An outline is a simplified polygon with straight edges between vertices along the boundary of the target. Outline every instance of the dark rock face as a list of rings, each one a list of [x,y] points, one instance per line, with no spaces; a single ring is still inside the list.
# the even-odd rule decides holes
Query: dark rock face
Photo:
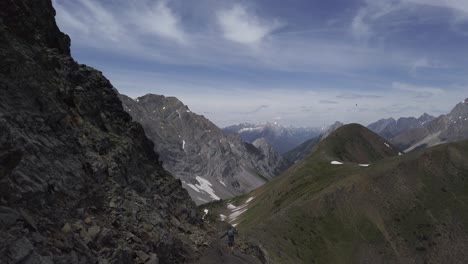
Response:
[[[261,147],[243,142],[238,135],[225,135],[222,130],[203,116],[191,112],[188,107],[175,97],[167,97],[160,95],[149,94],[134,100],[121,94],[121,98],[125,110],[132,116],[134,120],[142,124],[146,133],[155,143],[155,151],[159,154],[165,168],[182,180],[184,186],[196,203],[200,204],[220,198],[228,198],[245,193],[263,184],[267,181],[280,174],[286,167],[283,159],[264,141]]]
[[[251,143],[258,139],[263,138],[271,145],[276,152],[283,154],[293,149],[305,141],[317,136],[323,131],[317,128],[308,128],[286,127],[276,123],[272,123],[260,124],[258,125],[245,123],[237,125],[230,126],[222,129],[227,134],[239,134],[244,141]]]
[[[193,256],[197,244],[191,241],[204,234],[198,228],[200,218],[193,203],[179,181],[162,168],[153,149],[153,144],[145,135],[141,126],[131,121],[131,117],[125,112],[115,90],[107,79],[99,72],[87,66],[78,64],[70,57],[69,38],[58,30],[54,20],[54,11],[50,0],[5,0],[0,2],[0,257],[1,263],[144,263],[147,257],[157,263],[180,263]]]

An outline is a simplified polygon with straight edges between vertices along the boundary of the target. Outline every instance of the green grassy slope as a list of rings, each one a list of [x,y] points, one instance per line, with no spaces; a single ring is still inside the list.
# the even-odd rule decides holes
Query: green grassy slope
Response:
[[[265,248],[274,263],[461,263],[468,258],[468,187],[466,183],[468,172],[468,142],[453,143],[401,156],[394,156],[396,151],[384,145],[378,136],[358,125],[350,125],[339,129],[322,142],[313,154],[271,182],[247,195],[256,197],[251,203],[248,211],[241,215],[238,229]],[[331,165],[330,160],[348,161],[343,165]],[[370,167],[361,167],[354,163],[374,162]]]

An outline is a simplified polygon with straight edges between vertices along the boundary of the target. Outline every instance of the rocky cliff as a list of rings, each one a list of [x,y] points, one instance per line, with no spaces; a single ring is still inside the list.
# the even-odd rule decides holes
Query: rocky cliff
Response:
[[[234,134],[226,136],[223,131],[205,117],[192,112],[188,107],[175,97],[167,97],[160,95],[149,94],[135,99],[121,95],[125,110],[132,115],[133,119],[142,124],[147,134],[155,143],[155,150],[159,153],[164,167],[173,173],[176,177],[180,178],[195,202],[199,204],[222,198],[229,198],[249,191],[265,183],[280,173],[286,168],[283,159],[265,142],[261,143],[262,147],[243,142],[238,135]]]
[[[203,234],[198,227],[200,219],[193,203],[179,181],[162,168],[153,149],[153,144],[145,135],[141,126],[131,121],[131,117],[124,111],[116,91],[108,80],[98,71],[74,61],[70,54],[70,38],[59,30],[54,19],[55,12],[50,0],[1,0],[0,5],[0,263],[182,263],[195,255],[196,242]]]
[[[447,115],[442,115],[431,121],[423,127],[404,131],[391,138],[390,141],[401,148],[407,151],[422,149],[443,143],[458,141],[468,139],[468,98],[458,103]]]

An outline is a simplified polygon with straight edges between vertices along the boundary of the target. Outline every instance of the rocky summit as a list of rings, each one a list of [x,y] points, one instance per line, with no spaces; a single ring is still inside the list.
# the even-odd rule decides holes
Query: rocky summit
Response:
[[[50,0],[1,0],[0,5],[0,263],[181,263],[194,258],[205,233],[200,229],[201,219],[194,204],[180,182],[162,168],[152,142],[145,136],[143,128],[132,120],[123,108],[116,91],[108,80],[98,71],[85,65],[77,64],[70,55],[70,38],[59,30],[54,19],[55,12]]]
[[[164,167],[182,180],[183,185],[197,204],[205,203],[210,201],[232,197],[244,193],[262,185],[281,173],[286,167],[285,162],[271,147],[266,141],[260,140],[252,144],[242,141],[238,134],[225,135],[223,131],[205,117],[192,112],[188,107],[175,97],[167,97],[160,95],[150,94],[134,99],[121,95],[124,108],[133,118],[143,126],[146,133],[155,143],[154,149],[159,154]]]
[[[448,114],[439,116],[428,123],[423,127],[406,130],[398,134],[389,140],[393,143],[406,151],[411,151],[426,148],[440,144],[450,142],[454,142],[468,139],[468,99],[466,99],[455,105],[455,106]]]

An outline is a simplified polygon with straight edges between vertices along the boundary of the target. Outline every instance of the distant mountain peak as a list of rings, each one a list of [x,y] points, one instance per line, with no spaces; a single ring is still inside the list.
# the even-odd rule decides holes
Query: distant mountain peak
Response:
[[[319,128],[303,127],[285,126],[277,122],[263,122],[258,124],[244,123],[227,127],[222,130],[227,134],[238,133],[244,141],[251,143],[260,138],[264,138],[276,151],[282,154],[292,149],[307,140],[316,136],[321,132]]]

